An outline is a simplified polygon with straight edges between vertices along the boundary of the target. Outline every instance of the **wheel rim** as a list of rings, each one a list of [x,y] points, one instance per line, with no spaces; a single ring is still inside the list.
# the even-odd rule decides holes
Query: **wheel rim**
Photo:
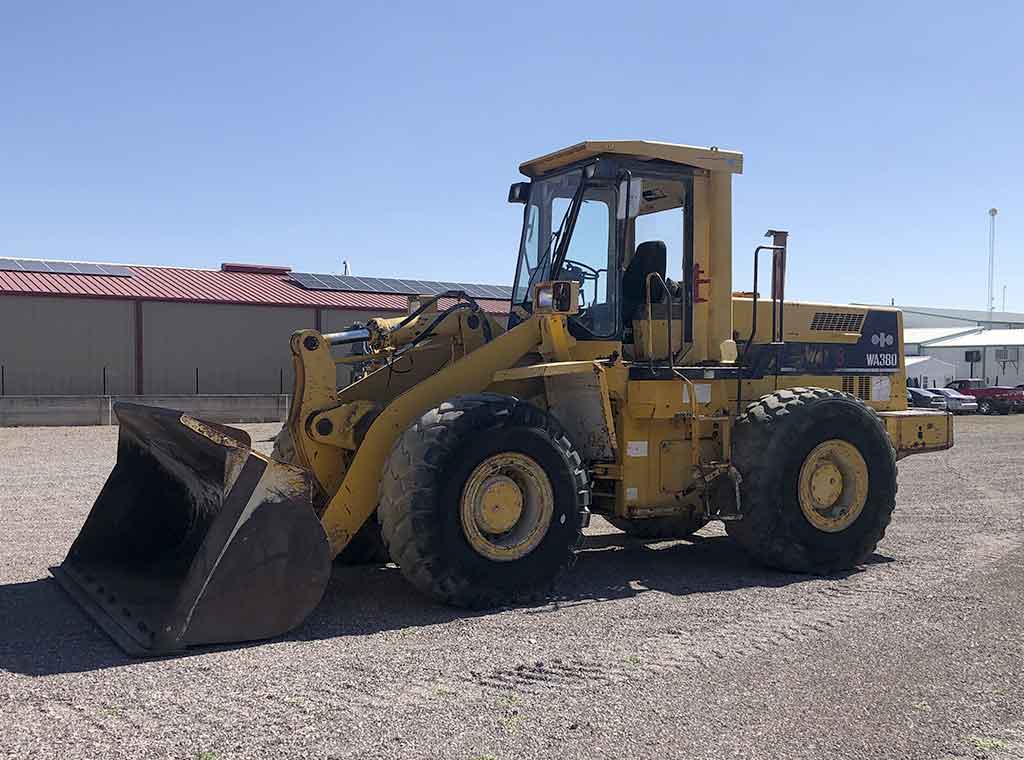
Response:
[[[550,480],[542,467],[530,457],[523,454],[508,452],[488,457],[475,468],[464,486],[460,502],[460,515],[464,533],[471,547],[479,554],[495,561],[511,561],[521,558],[536,548],[543,538],[550,524],[554,509],[554,497]]]
[[[838,439],[832,439],[819,444],[806,457],[799,474],[799,502],[804,516],[816,528],[825,532],[839,532],[850,526],[860,515],[866,503],[868,488],[868,469],[865,461],[859,450],[849,442]]]

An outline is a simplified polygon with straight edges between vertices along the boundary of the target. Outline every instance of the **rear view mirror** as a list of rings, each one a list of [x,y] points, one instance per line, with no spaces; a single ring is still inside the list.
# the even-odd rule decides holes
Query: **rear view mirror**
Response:
[[[530,191],[530,183],[526,182],[518,182],[512,184],[509,189],[508,200],[509,203],[518,203],[523,204],[528,203]]]

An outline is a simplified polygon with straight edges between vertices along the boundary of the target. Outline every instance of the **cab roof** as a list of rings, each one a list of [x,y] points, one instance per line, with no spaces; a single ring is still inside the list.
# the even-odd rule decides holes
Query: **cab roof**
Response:
[[[738,174],[742,172],[743,155],[739,152],[677,144],[642,140],[588,140],[525,162],[520,165],[520,172],[531,178],[536,178],[562,167],[603,154],[618,154],[644,160],[661,160],[712,171],[720,171]]]

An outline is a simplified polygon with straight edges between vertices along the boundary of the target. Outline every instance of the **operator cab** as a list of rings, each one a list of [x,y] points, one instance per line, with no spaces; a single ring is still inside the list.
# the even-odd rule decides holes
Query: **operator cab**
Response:
[[[743,158],[739,153],[643,141],[585,142],[522,164],[520,170],[532,181],[513,184],[508,199],[525,205],[518,263],[514,282],[510,328],[531,313],[535,285],[549,280],[575,280],[579,287],[579,312],[569,317],[569,331],[578,340],[621,341],[625,359],[645,358],[642,343],[652,346],[641,325],[654,320],[666,321],[671,311],[673,356],[694,343],[694,304],[702,299],[700,287],[708,282],[695,265],[694,238],[694,181],[703,181],[713,172],[740,172]],[[668,358],[667,337],[661,337],[663,358]]]

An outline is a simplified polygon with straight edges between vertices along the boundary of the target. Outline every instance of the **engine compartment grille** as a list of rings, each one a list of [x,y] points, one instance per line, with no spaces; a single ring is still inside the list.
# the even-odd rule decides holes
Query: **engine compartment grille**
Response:
[[[813,331],[847,332],[860,332],[865,315],[861,313],[839,312],[815,312],[810,328]]]
[[[863,376],[843,375],[841,382],[841,390],[846,393],[853,395],[865,401],[871,401],[871,376]]]

